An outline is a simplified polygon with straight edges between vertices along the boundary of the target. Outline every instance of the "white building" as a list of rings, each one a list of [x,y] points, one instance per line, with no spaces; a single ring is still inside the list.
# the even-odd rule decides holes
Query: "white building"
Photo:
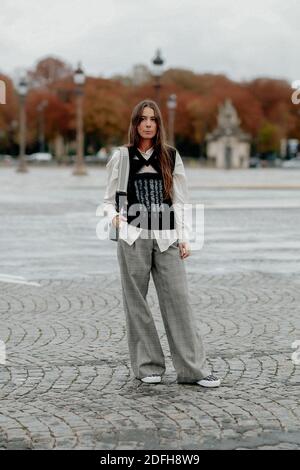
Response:
[[[236,111],[230,99],[227,99],[224,104],[219,106],[218,125],[216,129],[211,133],[207,134],[206,138],[207,146],[207,156],[209,161],[217,168],[249,168],[250,150],[250,144],[251,138],[250,134],[244,132],[240,127],[240,120]]]

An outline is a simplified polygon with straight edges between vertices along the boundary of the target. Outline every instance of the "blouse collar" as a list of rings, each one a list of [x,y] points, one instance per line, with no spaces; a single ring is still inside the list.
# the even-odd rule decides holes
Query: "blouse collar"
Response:
[[[151,154],[154,148],[154,146],[151,147],[147,150],[145,152],[143,151],[139,148],[137,149],[141,152],[140,153],[144,154],[149,155]]]

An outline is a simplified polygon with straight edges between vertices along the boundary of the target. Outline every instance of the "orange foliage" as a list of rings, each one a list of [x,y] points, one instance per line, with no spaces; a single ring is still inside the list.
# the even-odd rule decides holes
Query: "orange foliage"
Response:
[[[298,106],[291,104],[291,90],[289,84],[283,80],[261,78],[246,82],[234,82],[223,75],[207,74],[197,74],[189,70],[177,69],[168,69],[161,78],[161,110],[167,127],[168,112],[166,104],[169,95],[175,92],[177,96],[177,105],[175,123],[175,134],[176,138],[198,144],[204,141],[205,134],[213,130],[216,124],[218,107],[227,98],[231,99],[238,112],[243,130],[250,133],[254,139],[261,138],[262,132],[265,133],[265,122],[269,123],[277,128],[276,135],[280,137],[300,137],[300,130]],[[130,116],[135,103],[145,98],[156,99],[152,80],[135,85],[133,80],[126,80],[126,76],[110,79],[87,77],[84,96],[84,124],[86,137],[93,136],[97,142],[119,144],[127,141],[127,134]],[[67,139],[73,139],[75,132],[75,91],[71,67],[59,59],[48,57],[38,62],[35,68],[30,71],[31,89],[27,97],[28,127],[29,142],[34,142],[37,136],[39,113],[39,104],[46,100],[47,104],[44,111],[46,141],[52,140],[58,132]],[[8,86],[8,105],[0,107],[0,128],[5,132],[14,120],[18,120],[17,98],[10,79],[5,76]]]

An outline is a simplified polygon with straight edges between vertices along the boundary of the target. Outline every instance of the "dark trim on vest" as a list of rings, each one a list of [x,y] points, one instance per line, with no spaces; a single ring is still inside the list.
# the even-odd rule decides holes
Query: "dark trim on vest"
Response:
[[[128,212],[131,205],[136,204],[140,204],[138,198],[137,188],[135,185],[138,180],[146,181],[151,179],[160,181],[160,185],[164,191],[163,178],[156,150],[155,148],[148,160],[146,160],[137,148],[132,145],[129,149],[130,168],[127,188],[128,204]],[[161,203],[162,204],[169,207],[169,211],[166,210],[166,207],[159,211],[152,212],[149,210],[145,213],[144,209],[138,214],[129,216],[127,211],[127,222],[140,228],[160,230],[171,230],[175,228],[175,216],[171,198],[162,198]],[[169,146],[168,150],[171,158],[171,170],[173,174],[175,166],[176,149]],[[158,173],[138,173],[143,166],[148,166],[151,164]],[[133,223],[135,219],[140,219],[139,215],[142,215],[142,222]],[[133,159],[136,155],[139,159]],[[165,214],[169,212],[170,217]]]

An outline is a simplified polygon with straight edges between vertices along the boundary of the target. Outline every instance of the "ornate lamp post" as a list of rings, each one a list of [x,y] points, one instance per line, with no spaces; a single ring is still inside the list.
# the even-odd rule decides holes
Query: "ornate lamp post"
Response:
[[[164,61],[161,56],[161,53],[159,49],[157,49],[156,54],[152,61],[153,66],[152,71],[152,73],[155,79],[154,85],[157,104],[160,108],[160,92],[161,86],[160,79],[162,75],[163,71],[163,67]]]
[[[232,150],[230,142],[230,137],[232,133],[230,126],[228,125],[225,129],[225,134],[226,138],[225,145],[225,167],[226,169],[230,169],[232,164],[231,159],[232,154]]]
[[[85,166],[83,153],[84,149],[83,118],[83,97],[84,91],[85,75],[80,63],[74,73],[74,82],[76,86],[75,92],[76,94],[76,159],[74,168],[73,173],[75,175],[86,175],[87,173],[86,166]]]
[[[168,113],[168,140],[170,145],[174,147],[174,129],[175,113],[177,105],[177,99],[176,94],[171,94],[168,99],[167,103]]]
[[[28,172],[27,162],[25,157],[26,147],[26,115],[25,106],[26,96],[28,92],[28,84],[26,78],[22,77],[19,82],[17,86],[19,97],[19,160],[18,165],[16,171],[19,172]]]
[[[45,121],[44,110],[47,106],[48,104],[48,100],[42,100],[37,107],[38,114],[39,130],[39,144],[40,152],[44,152],[45,150]]]
[[[15,151],[15,135],[18,128],[19,124],[17,120],[13,119],[10,123],[9,130],[9,141],[10,151],[10,155],[14,155]]]

